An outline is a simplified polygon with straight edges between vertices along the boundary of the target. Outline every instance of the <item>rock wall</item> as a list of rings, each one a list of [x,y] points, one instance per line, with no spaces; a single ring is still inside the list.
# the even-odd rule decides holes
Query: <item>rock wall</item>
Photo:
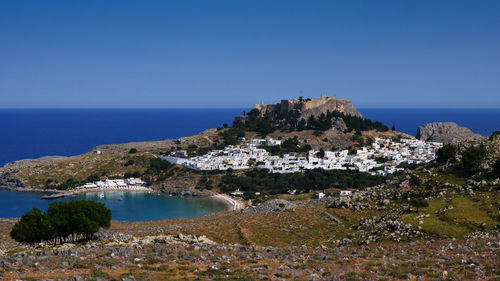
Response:
[[[417,132],[417,139],[425,141],[440,142],[447,144],[456,142],[474,140],[478,140],[484,138],[483,136],[474,133],[469,129],[465,127],[462,127],[453,122],[437,122],[433,123],[428,123],[418,127]]]

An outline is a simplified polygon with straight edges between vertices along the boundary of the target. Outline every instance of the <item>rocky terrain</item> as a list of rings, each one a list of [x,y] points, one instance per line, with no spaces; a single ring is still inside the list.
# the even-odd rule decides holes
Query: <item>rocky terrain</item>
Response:
[[[453,122],[436,122],[434,123],[428,123],[424,125],[418,127],[416,137],[420,140],[434,142],[441,142],[445,144],[464,141],[473,140],[478,140],[484,138],[484,137],[478,134],[473,133],[468,128],[460,126]]]
[[[246,213],[252,214],[255,213],[259,213],[277,211],[289,210],[294,209],[299,206],[287,200],[281,199],[273,199],[271,200],[265,201],[264,203],[257,205],[259,206],[254,206],[243,211]]]
[[[113,231],[100,234],[98,241],[50,247],[44,246],[35,249],[24,248],[15,253],[0,257],[3,280],[125,280],[279,280],[396,280],[400,279],[413,280],[434,280],[439,279],[466,280],[495,278],[499,274],[497,270],[499,249],[498,236],[478,235],[462,240],[446,239],[435,241],[420,241],[400,243],[371,245],[347,245],[335,247],[318,247],[302,246],[280,247],[227,244],[220,244],[203,237],[178,235],[163,235],[140,237],[118,234]]]
[[[7,237],[15,219],[0,219],[0,277],[6,280],[218,280],[382,280],[496,280],[500,275],[498,268],[498,256],[500,251],[498,179],[481,182],[446,177],[434,168],[422,168],[408,173],[385,184],[355,191],[352,196],[337,196],[335,190],[325,190],[328,195],[322,199],[300,196],[280,196],[238,213],[229,212],[201,218],[129,223],[112,221],[111,229],[99,232],[96,240],[58,245],[44,244],[35,247],[20,244]],[[425,198],[430,206],[416,209],[407,203],[409,198]]]

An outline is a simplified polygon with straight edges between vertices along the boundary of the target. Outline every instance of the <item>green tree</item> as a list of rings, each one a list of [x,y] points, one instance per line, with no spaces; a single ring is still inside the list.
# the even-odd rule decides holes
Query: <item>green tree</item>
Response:
[[[428,207],[429,205],[429,204],[425,199],[419,198],[415,198],[417,199],[411,199],[409,203],[412,206],[416,207],[418,212],[418,210],[419,208],[424,207]]]
[[[500,177],[500,158],[496,160],[493,165],[493,176],[498,177]]]
[[[320,148],[320,149],[316,154],[317,157],[320,158],[324,158],[325,154],[325,152],[323,148]]]
[[[92,238],[94,233],[98,231],[101,227],[106,228],[110,228],[111,215],[111,211],[104,206],[104,204],[91,201],[72,201],[68,202],[55,202],[50,204],[46,212],[42,215],[41,211],[35,208],[23,215],[20,220],[14,226],[10,234],[13,239],[20,242],[33,244],[45,240],[53,239],[56,244],[58,240],[62,243],[71,237],[73,240],[77,237]]]
[[[10,233],[10,235],[15,241],[22,242],[32,244],[38,243],[45,239],[49,237],[50,226],[40,210],[36,208],[33,208],[22,216],[19,222],[16,223]]]
[[[500,130],[496,130],[496,132],[495,130],[489,138],[491,140],[493,140],[495,137],[500,135]]]
[[[464,170],[465,174],[470,175],[477,173],[479,170],[479,166],[486,156],[486,150],[483,146],[479,146],[477,147],[471,147],[469,148],[463,153],[462,158],[462,166]]]
[[[93,174],[88,177],[87,178],[87,182],[92,182],[99,181],[100,179],[99,175],[97,174]]]
[[[372,137],[368,137],[367,136],[366,141],[365,143],[370,146],[374,143],[374,139]]]
[[[139,151],[135,148],[131,148],[129,151],[130,154],[133,154],[138,152]]]
[[[437,151],[436,156],[437,154],[437,161],[440,163],[445,163],[449,161],[454,159],[457,152],[457,148],[455,145],[451,144],[447,144],[445,145]]]

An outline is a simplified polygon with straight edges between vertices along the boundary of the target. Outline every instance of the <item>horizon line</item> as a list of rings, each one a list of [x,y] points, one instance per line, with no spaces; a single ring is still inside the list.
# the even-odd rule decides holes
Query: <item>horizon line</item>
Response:
[[[0,107],[0,110],[4,110],[8,109],[12,110],[19,109],[251,109],[254,107]],[[356,107],[356,109],[500,109],[500,107],[406,107]]]

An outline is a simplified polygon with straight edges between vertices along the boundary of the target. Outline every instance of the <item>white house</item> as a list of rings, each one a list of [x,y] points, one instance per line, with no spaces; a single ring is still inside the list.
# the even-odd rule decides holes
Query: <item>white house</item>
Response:
[[[352,191],[346,190],[342,190],[340,193],[341,196],[348,196],[352,195]]]
[[[236,196],[241,196],[245,193],[241,192],[238,188],[236,191],[232,192],[231,191],[231,195]]]

